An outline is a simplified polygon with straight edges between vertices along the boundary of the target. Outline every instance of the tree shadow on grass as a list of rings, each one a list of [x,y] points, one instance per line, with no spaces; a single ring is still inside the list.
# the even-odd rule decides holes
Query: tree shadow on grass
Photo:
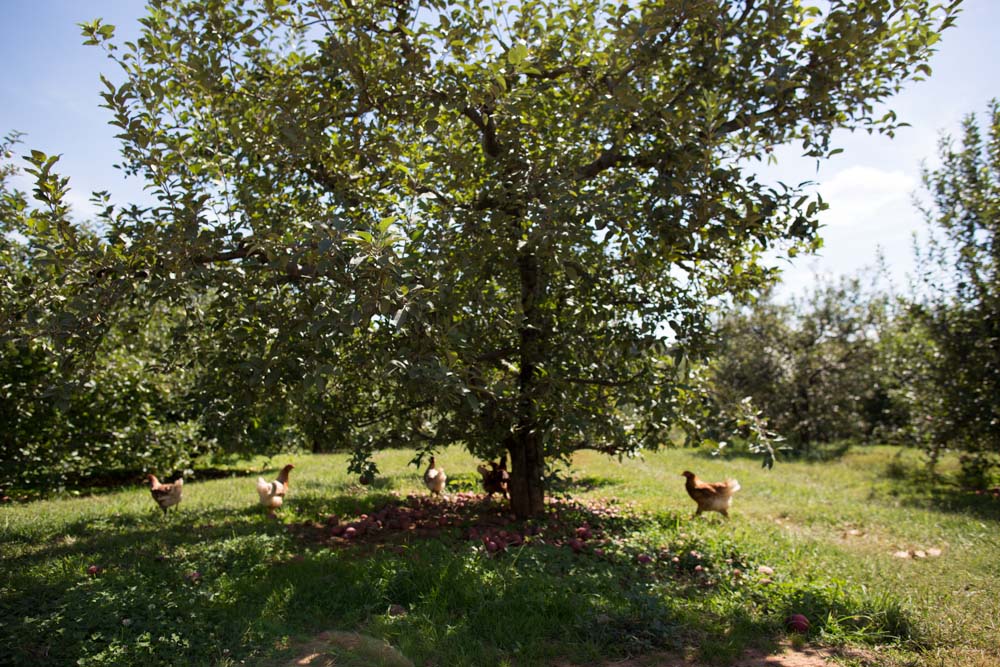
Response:
[[[560,656],[590,660],[688,646],[714,635],[723,638],[725,618],[706,633],[706,618],[696,618],[685,609],[702,589],[691,556],[675,567],[671,553],[690,553],[689,543],[650,557],[648,544],[622,544],[620,538],[652,527],[677,526],[676,516],[635,518],[604,504],[587,505],[563,501],[551,502],[546,516],[524,522],[513,520],[503,507],[476,494],[452,494],[446,500],[416,496],[395,499],[363,516],[347,517],[334,523],[310,522],[292,528],[316,559],[326,561],[344,553],[369,558],[364,570],[342,578],[365,581],[367,618],[357,629],[389,640],[418,664],[423,660],[460,665],[498,664],[516,656],[519,664],[547,664]],[[742,641],[723,640],[736,656],[745,646],[774,646],[759,623]],[[298,601],[308,608],[318,604],[304,589]],[[372,582],[370,569],[390,577]],[[711,556],[702,552],[697,558],[710,562]]]
[[[128,562],[155,549],[174,548],[223,538],[227,536],[265,533],[276,534],[285,530],[279,522],[269,520],[261,507],[248,504],[246,508],[188,511],[176,509],[165,518],[157,509],[141,515],[110,515],[97,520],[90,519],[71,522],[60,528],[59,535],[22,555],[4,559],[5,563],[16,565],[35,560],[61,560],[83,555],[111,556]],[[8,537],[13,541],[23,544],[35,541],[15,534]],[[162,551],[153,555],[164,555]]]
[[[456,494],[446,500],[416,496],[395,499],[360,516],[338,518],[336,522],[310,522],[292,528],[313,555],[352,553],[391,563],[392,581],[373,591],[376,600],[363,631],[391,640],[410,657],[446,664],[496,664],[515,655],[523,664],[544,664],[557,656],[589,660],[667,649],[698,647],[711,664],[725,665],[750,648],[773,651],[785,616],[807,612],[821,632],[824,620],[865,619],[859,635],[899,637],[911,631],[900,608],[881,600],[853,594],[838,585],[824,586],[813,583],[775,585],[757,575],[752,557],[739,553],[733,543],[707,544],[681,533],[682,522],[671,512],[636,517],[604,503],[550,502],[546,516],[527,522],[514,521],[503,509],[473,494]],[[661,537],[654,543],[642,535],[649,531]],[[345,528],[357,531],[347,537]]]
[[[887,465],[883,476],[888,482],[888,494],[895,500],[903,505],[949,513],[964,514],[987,520],[1000,521],[1000,487],[984,489],[965,488],[955,476],[933,476],[922,463],[907,463],[897,459]]]
[[[174,515],[166,519],[152,513],[147,517],[109,517],[103,521],[84,520],[64,525],[55,539],[23,555],[5,560],[0,585],[4,592],[0,606],[0,616],[10,621],[0,625],[0,644],[10,648],[9,664],[54,665],[77,664],[79,659],[94,658],[94,664],[215,664],[218,660],[170,658],[180,645],[199,644],[201,631],[212,628],[218,621],[203,613],[209,601],[203,594],[202,573],[219,573],[231,566],[240,567],[239,556],[229,563],[230,554],[256,551],[258,556],[266,557],[268,547],[290,541],[283,526],[260,517],[253,507],[240,510],[220,510]],[[131,648],[114,644],[115,638],[127,637]]]
[[[331,492],[352,495],[363,495],[374,492],[390,492],[398,487],[398,478],[386,476],[379,476],[371,483],[367,485],[352,481],[332,483],[324,480],[310,479],[301,481],[292,479],[292,488],[295,495],[301,490],[308,490],[326,494]]]
[[[48,491],[33,489],[15,489],[10,492],[16,496],[13,501],[28,503],[65,495],[78,496],[103,496],[139,486],[148,486],[147,472],[139,470],[105,470],[100,472],[79,476],[64,486],[58,491]],[[281,468],[263,469],[256,469],[244,467],[195,467],[185,472],[178,470],[170,471],[157,475],[161,482],[170,482],[175,481],[183,476],[187,482],[234,478],[263,476],[272,480]]]
[[[592,476],[570,476],[568,477],[561,477],[548,481],[547,489],[553,493],[562,494],[571,494],[574,492],[588,492],[597,489],[616,485],[620,483],[619,481],[608,477]]]

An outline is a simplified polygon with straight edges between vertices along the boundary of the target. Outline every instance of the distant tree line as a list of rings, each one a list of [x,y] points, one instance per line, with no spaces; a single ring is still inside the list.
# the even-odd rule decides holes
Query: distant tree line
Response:
[[[788,452],[809,456],[818,445],[842,442],[896,442],[925,448],[932,465],[945,448],[960,451],[964,475],[973,483],[985,483],[1000,461],[1000,192],[1000,111],[995,101],[989,105],[985,135],[975,115],[965,117],[959,142],[945,135],[939,146],[940,167],[923,169],[923,211],[929,234],[917,251],[918,271],[902,294],[892,294],[856,276],[819,284],[809,293],[785,302],[776,302],[768,291],[750,303],[726,310],[718,320],[716,352],[701,370],[701,388],[718,424],[733,424],[733,415],[751,406]],[[733,432],[716,429],[711,435],[720,439]]]

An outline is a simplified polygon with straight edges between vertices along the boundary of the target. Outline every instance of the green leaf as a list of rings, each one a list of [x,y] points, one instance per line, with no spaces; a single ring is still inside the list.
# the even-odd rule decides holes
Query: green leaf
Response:
[[[517,66],[524,62],[529,57],[530,52],[527,46],[520,42],[513,45],[507,53],[507,60],[512,65]]]

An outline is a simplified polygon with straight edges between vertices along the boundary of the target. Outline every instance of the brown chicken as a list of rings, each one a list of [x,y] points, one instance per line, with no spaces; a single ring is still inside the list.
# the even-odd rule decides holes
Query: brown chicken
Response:
[[[146,477],[149,479],[151,494],[154,500],[161,508],[166,517],[168,508],[179,504],[182,497],[183,477],[172,483],[160,483],[155,475],[150,474]]]
[[[698,516],[704,511],[713,511],[718,512],[728,519],[728,510],[734,493],[741,488],[739,483],[734,479],[728,479],[723,482],[710,483],[702,481],[693,473],[685,470],[682,474],[686,479],[685,487],[689,496],[697,503],[698,507],[693,516]]]
[[[498,462],[488,462],[488,467],[485,465],[479,465],[476,470],[481,474],[483,487],[490,499],[494,493],[501,493],[504,498],[508,498],[508,492],[509,472],[507,471],[506,456],[505,452],[501,457]]]

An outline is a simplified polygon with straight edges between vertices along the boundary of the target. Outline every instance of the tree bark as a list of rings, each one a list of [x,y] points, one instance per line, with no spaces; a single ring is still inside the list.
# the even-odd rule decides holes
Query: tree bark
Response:
[[[522,322],[520,332],[520,350],[519,392],[515,428],[508,439],[507,448],[511,457],[509,488],[512,512],[519,518],[527,518],[544,512],[544,487],[543,483],[544,463],[544,425],[538,422],[538,367],[544,358],[544,322],[538,306],[544,291],[543,277],[538,257],[528,249],[518,259],[521,287]]]
[[[544,489],[543,485],[544,457],[541,439],[537,431],[532,432],[520,432],[512,434],[508,441],[508,449],[510,453],[512,465],[509,480],[509,490],[511,509],[518,518],[527,518],[540,514],[544,511]]]

